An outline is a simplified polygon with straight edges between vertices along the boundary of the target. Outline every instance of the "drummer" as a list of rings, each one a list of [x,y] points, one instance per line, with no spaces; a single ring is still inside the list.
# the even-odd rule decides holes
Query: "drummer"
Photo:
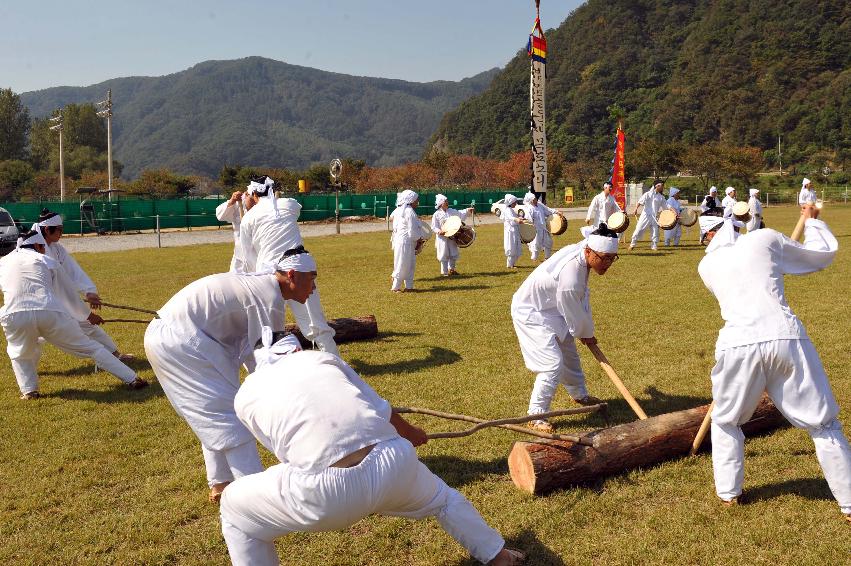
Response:
[[[728,186],[725,190],[725,196],[721,203],[721,206],[724,210],[724,217],[728,218],[732,216],[732,207],[736,204],[737,200],[736,195],[736,190],[733,186]]]
[[[651,238],[651,250],[657,250],[657,244],[659,236],[659,225],[657,219],[660,212],[665,209],[667,205],[666,200],[663,194],[664,182],[659,179],[655,179],[653,185],[654,186],[642,195],[637,204],[633,215],[639,218],[638,222],[632,236],[629,248],[630,250],[634,249],[637,242],[642,236],[646,229],[650,228]],[[642,209],[640,216],[638,211],[640,207]]]
[[[603,185],[601,192],[593,198],[587,212],[586,216],[585,223],[592,226],[596,229],[601,222],[606,222],[611,215],[621,210],[611,192],[613,187],[611,183],[607,181]]]
[[[504,251],[506,258],[506,267],[509,269],[516,269],[515,264],[522,251],[522,243],[520,237],[519,224],[529,223],[516,213],[515,208],[518,202],[517,197],[511,194],[506,194],[504,198],[504,208],[501,215],[504,227]]]
[[[530,190],[524,197],[524,207],[526,211],[526,218],[534,225],[536,232],[536,236],[534,240],[528,244],[532,261],[536,261],[538,257],[539,252],[543,251],[543,256],[542,261],[550,257],[552,252],[553,242],[552,236],[549,231],[547,223],[548,219],[556,213],[556,211],[539,202],[536,194]]]
[[[762,205],[759,199],[759,190],[755,188],[750,188],[749,193],[750,197],[748,203],[749,207],[750,219],[746,224],[746,227],[749,232],[759,229],[763,227],[762,218]]]
[[[435,243],[436,249],[437,259],[440,263],[441,275],[445,277],[458,274],[455,268],[458,257],[460,253],[459,248],[453,239],[446,236],[442,227],[444,223],[449,217],[458,216],[463,222],[469,214],[474,213],[474,208],[471,207],[461,211],[449,207],[447,197],[442,194],[437,194],[435,200],[435,212],[432,217],[431,222],[431,229],[436,235],[436,239]]]
[[[672,242],[674,246],[678,246],[681,238],[682,228],[678,220],[674,228],[665,230],[664,242],[665,246],[669,246]],[[669,191],[669,197],[667,200],[667,207],[676,212],[678,218],[682,211],[682,207],[677,196],[680,191],[677,187],[671,187]]]
[[[709,190],[709,194],[706,195],[700,205],[700,210],[702,214],[714,208],[718,207],[717,194],[717,186],[711,186]]]

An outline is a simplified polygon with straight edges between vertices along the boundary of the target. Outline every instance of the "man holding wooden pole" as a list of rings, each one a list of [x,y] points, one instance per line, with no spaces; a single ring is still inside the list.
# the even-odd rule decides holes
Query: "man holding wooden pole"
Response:
[[[824,269],[832,262],[839,244],[824,222],[817,220],[819,209],[808,205],[802,208],[805,236],[803,245],[771,229],[756,230],[738,238],[730,221],[708,235],[711,240],[698,270],[703,282],[718,300],[725,325],[720,331],[716,345],[716,363],[711,373],[714,404],[711,428],[713,468],[717,495],[728,505],[735,504],[741,494],[744,475],[744,438],[740,426],[749,420],[763,393],[767,393],[779,410],[791,424],[808,431],[813,440],[817,457],[829,486],[847,520],[851,521],[851,450],[837,417],[839,410],[818,355],[803,326],[786,302],[783,280],[785,274],[807,274]]]
[[[578,339],[589,347],[595,345],[594,326],[589,300],[588,278],[591,270],[603,276],[617,258],[618,236],[603,223],[595,230],[591,227],[583,227],[582,232],[586,239],[576,244],[563,248],[534,270],[513,296],[511,307],[512,319],[526,367],[537,374],[528,409],[529,415],[547,412],[559,383],[564,385],[572,399],[582,405],[599,404],[599,399],[589,396],[574,339]],[[553,426],[543,420],[530,422],[530,427],[543,432],[552,432]]]

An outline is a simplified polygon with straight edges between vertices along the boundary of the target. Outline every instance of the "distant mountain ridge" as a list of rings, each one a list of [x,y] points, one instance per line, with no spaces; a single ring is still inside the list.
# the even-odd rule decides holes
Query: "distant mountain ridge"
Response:
[[[851,162],[851,1],[830,0],[590,0],[575,10],[557,29],[548,31],[546,99],[548,147],[563,150],[567,158],[610,154],[615,126],[609,109],[617,105],[625,111],[627,139],[650,139],[698,144],[713,141],[755,146],[767,151],[777,146],[778,134],[783,136],[784,160],[824,151]],[[494,79],[485,92],[466,101],[445,116],[431,143],[452,152],[499,159],[528,147],[529,59],[523,50]]]
[[[203,174],[216,177],[224,164],[242,164],[263,167],[303,168],[339,156],[365,160],[369,165],[385,166],[418,160],[442,116],[467,98],[483,91],[497,72],[497,68],[460,81],[410,82],[400,80],[350,76],[290,64],[259,57],[227,61],[207,61],[168,76],[117,78],[86,87],[56,87],[20,95],[33,117],[44,117],[65,104],[101,101],[111,88],[114,107],[113,130],[114,157],[124,165],[123,177],[132,178],[144,169],[165,167],[182,174]]]

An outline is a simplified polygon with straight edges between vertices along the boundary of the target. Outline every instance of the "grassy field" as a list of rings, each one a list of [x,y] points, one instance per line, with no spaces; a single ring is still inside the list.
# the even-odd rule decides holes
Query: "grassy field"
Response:
[[[216,507],[208,503],[200,445],[186,424],[177,417],[157,384],[140,392],[126,391],[108,373],[92,373],[93,365],[46,347],[40,368],[42,400],[21,402],[8,359],[0,364],[0,564],[227,564]],[[465,494],[510,544],[528,550],[531,564],[841,564],[851,558],[851,533],[823,479],[808,434],[788,427],[746,444],[746,505],[722,509],[714,494],[708,453],[537,498],[518,491],[508,478],[506,457],[517,434],[489,430],[464,439],[436,440],[418,449],[421,458],[434,472]],[[342,345],[342,356],[391,403],[490,417],[525,414],[534,376],[524,368],[509,316],[510,297],[532,268],[526,253],[517,272],[505,272],[499,225],[480,228],[477,242],[462,253],[458,278],[441,279],[432,242],[418,259],[416,293],[394,295],[388,291],[392,259],[387,233],[310,239],[305,244],[319,259],[323,303],[328,317],[376,314],[381,334],[377,341]],[[692,228],[680,249],[650,252],[647,242],[622,256],[605,277],[591,275],[592,303],[600,346],[648,414],[655,415],[709,402],[714,342],[721,323],[717,303],[701,284],[695,269],[703,254]],[[284,564],[473,564],[463,549],[442,532],[437,522],[371,517],[342,532],[288,536],[277,543]],[[789,302],[805,324],[821,356],[841,407],[846,434],[851,433],[851,380],[849,374],[849,279],[851,275],[851,207],[828,208],[824,217],[840,240],[840,252],[830,269],[802,278],[786,278]],[[105,301],[157,309],[184,285],[204,275],[227,269],[231,251],[227,244],[80,255],[77,259],[95,280]],[[632,421],[634,416],[586,349],[579,347],[591,393],[609,401],[613,423]],[[107,328],[123,350],[137,354],[141,376],[154,380],[141,347],[145,325],[129,324]],[[798,213],[792,207],[766,209],[768,225],[789,234]],[[558,419],[558,431],[583,431],[603,426],[597,416]],[[429,431],[457,429],[459,424],[427,418],[411,418]],[[566,235],[556,238],[559,247],[580,239],[573,221]],[[568,395],[560,390],[553,408],[570,407]],[[121,317],[128,313],[106,310],[104,316]]]

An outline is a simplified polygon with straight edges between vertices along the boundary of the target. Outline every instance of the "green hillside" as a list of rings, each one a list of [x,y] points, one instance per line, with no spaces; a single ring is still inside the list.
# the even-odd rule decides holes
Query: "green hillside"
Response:
[[[169,168],[178,173],[217,176],[223,165],[241,163],[262,167],[305,168],[314,163],[327,161],[338,155],[362,159],[371,165],[386,166],[418,159],[427,140],[437,126],[442,116],[463,100],[482,91],[496,73],[495,69],[458,82],[444,81],[421,83],[337,74],[257,57],[231,61],[209,61],[169,76],[118,78],[87,87],[58,87],[20,95],[33,117],[43,117],[62,105],[104,100],[107,89],[112,89],[114,105],[114,155],[124,166],[123,177],[132,178],[145,168]]]
[[[662,0],[590,0],[548,35],[547,119],[548,146],[566,151],[568,159],[611,152],[613,129],[610,108],[618,104],[624,111],[629,140],[652,139],[696,144],[714,140],[737,146],[776,147],[779,133],[783,136],[784,160],[830,151],[833,159],[847,164],[851,155],[851,3],[840,0],[781,1],[757,0],[684,1]],[[495,79],[487,90],[446,115],[431,141],[446,150],[500,159],[528,147],[528,58],[522,50]],[[525,44],[525,38],[518,37],[518,46]]]

